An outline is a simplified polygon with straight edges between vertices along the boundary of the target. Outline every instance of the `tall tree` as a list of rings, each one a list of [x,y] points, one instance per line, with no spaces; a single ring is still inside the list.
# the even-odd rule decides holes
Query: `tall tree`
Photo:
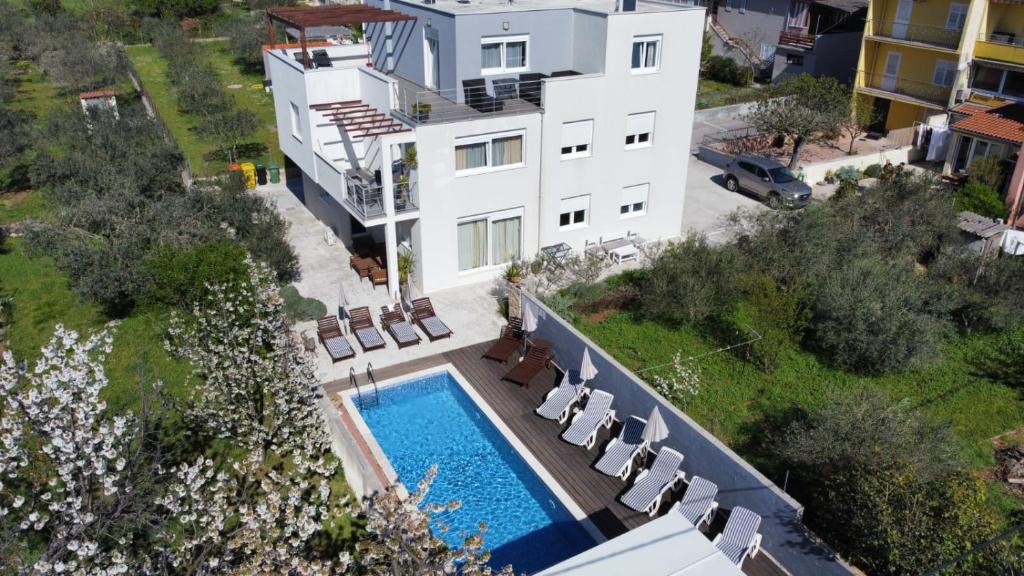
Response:
[[[763,134],[786,136],[793,141],[793,150],[788,167],[795,169],[798,165],[803,148],[806,143],[827,139],[837,134],[848,118],[850,91],[831,77],[814,77],[807,74],[802,74],[785,80],[758,101],[744,119]]]

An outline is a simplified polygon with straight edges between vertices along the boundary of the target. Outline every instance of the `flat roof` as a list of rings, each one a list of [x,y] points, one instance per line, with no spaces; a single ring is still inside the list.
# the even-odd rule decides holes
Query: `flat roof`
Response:
[[[398,3],[455,14],[481,14],[549,10],[577,9],[609,14],[622,13],[621,8],[622,0],[510,0],[449,0],[437,0],[432,4],[423,3],[422,0],[394,0]],[[660,12],[703,8],[699,6],[692,6],[672,0],[656,2],[636,0],[636,12],[643,13]]]
[[[305,6],[283,7],[270,7],[266,9],[268,18],[302,30],[309,27],[324,26],[342,26],[375,22],[390,22],[410,20],[415,20],[414,16],[391,10],[386,10],[360,4],[344,5]]]
[[[690,576],[740,576],[744,574],[698,530],[680,514],[670,512],[665,515],[615,538],[581,553],[541,572],[538,576],[585,576],[600,574],[683,575]]]

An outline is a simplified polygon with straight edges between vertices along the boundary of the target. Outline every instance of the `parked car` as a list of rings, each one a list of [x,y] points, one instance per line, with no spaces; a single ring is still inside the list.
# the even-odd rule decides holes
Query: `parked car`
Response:
[[[745,155],[735,157],[727,163],[723,174],[726,188],[732,192],[744,190],[762,197],[773,207],[801,207],[807,205],[811,196],[811,187],[794,176],[787,167],[776,161],[758,156]]]

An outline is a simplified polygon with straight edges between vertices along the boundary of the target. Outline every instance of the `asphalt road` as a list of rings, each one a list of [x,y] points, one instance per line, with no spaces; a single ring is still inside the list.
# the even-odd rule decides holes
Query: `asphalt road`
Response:
[[[729,240],[729,233],[722,221],[726,215],[738,209],[763,210],[768,209],[759,201],[740,193],[732,193],[724,188],[721,169],[701,161],[691,154],[689,160],[683,215],[683,236],[693,232],[705,234],[711,242],[723,242]]]

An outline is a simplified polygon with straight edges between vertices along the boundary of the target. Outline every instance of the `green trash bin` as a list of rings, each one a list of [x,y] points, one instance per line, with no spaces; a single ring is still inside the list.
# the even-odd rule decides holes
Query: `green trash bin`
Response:
[[[280,183],[280,168],[274,163],[272,162],[268,164],[269,179],[271,183]]]

